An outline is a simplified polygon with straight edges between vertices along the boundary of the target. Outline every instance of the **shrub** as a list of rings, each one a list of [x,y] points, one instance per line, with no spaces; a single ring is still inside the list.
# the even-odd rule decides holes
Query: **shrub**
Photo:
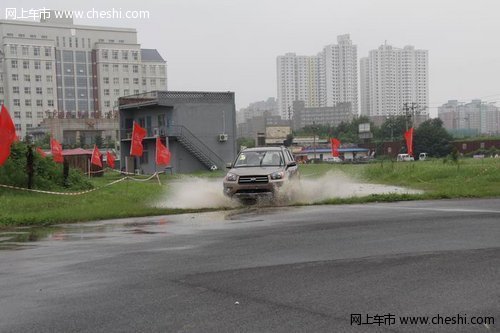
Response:
[[[22,187],[27,187],[28,177],[26,169],[26,157],[28,149],[26,144],[22,142],[16,142],[11,147],[11,155],[4,165],[0,167],[0,184]],[[44,190],[55,190],[64,188],[63,169],[62,164],[57,164],[50,158],[44,158],[34,152],[34,171],[33,188]],[[71,169],[68,178],[68,188],[74,190],[89,189],[93,187],[80,171]]]

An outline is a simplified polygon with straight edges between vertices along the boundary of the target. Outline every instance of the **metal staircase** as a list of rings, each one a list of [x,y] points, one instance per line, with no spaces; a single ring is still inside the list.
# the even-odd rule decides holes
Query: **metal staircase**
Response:
[[[208,169],[213,171],[224,167],[225,161],[197,137],[188,129],[184,126],[180,125],[175,125],[173,126],[169,126],[167,130],[169,136],[174,136],[180,144],[208,168]]]

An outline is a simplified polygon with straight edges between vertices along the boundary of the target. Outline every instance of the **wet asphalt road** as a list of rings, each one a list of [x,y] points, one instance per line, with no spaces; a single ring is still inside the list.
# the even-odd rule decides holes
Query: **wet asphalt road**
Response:
[[[387,332],[499,332],[500,325],[500,199],[408,202],[403,203],[263,209],[109,221],[65,226],[35,233],[22,243],[11,234],[0,234],[0,332]],[[399,323],[351,325],[350,317],[353,313],[365,315],[402,315],[494,316],[496,325],[403,325]]]

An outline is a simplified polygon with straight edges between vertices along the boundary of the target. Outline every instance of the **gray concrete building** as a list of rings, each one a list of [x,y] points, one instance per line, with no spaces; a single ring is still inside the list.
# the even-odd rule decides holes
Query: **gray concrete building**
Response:
[[[313,124],[324,125],[331,125],[336,126],[343,122],[350,122],[354,117],[352,112],[352,107],[350,103],[338,103],[332,107],[306,107],[304,101],[293,101],[293,129],[299,129]]]
[[[121,28],[75,25],[72,19],[56,17],[52,15],[38,22],[15,20],[0,20],[0,102],[4,102],[12,114],[18,135],[24,137],[28,129],[38,127],[47,111],[62,113],[65,118],[91,118],[117,109],[117,100],[119,96],[134,94],[154,90],[167,90],[166,63],[156,50],[141,48],[137,41],[137,31],[132,28]]]
[[[210,169],[220,169],[225,168],[226,163],[233,161],[236,155],[236,118],[234,92],[190,92],[168,91],[156,91],[152,92],[119,98],[120,128],[120,150],[122,165],[130,172],[152,173],[160,169],[155,166],[155,142],[157,136],[164,139],[171,152],[171,165],[173,172],[184,173]],[[131,137],[134,120],[147,130],[147,137],[143,140],[144,152],[140,158],[130,156]]]

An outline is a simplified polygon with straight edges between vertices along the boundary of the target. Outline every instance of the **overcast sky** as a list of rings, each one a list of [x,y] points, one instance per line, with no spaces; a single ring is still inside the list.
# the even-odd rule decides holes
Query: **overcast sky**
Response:
[[[77,24],[130,27],[137,28],[139,43],[145,48],[157,48],[167,61],[169,90],[235,91],[237,109],[247,106],[251,102],[276,96],[276,57],[287,52],[294,52],[301,55],[313,55],[322,50],[323,46],[336,42],[337,35],[349,33],[353,41],[358,47],[358,58],[363,57],[386,41],[397,48],[412,44],[417,48],[429,50],[430,95],[431,113],[436,114],[435,107],[453,98],[463,101],[481,97],[488,101],[500,101],[500,1],[495,0],[311,0],[178,0],[149,1],[125,0],[117,1],[99,0],[72,1],[30,0],[3,0],[1,6],[19,8],[42,8],[74,10],[89,10],[94,9],[150,10],[150,19],[97,19],[76,20]],[[5,11],[2,7],[0,17],[4,18]]]

